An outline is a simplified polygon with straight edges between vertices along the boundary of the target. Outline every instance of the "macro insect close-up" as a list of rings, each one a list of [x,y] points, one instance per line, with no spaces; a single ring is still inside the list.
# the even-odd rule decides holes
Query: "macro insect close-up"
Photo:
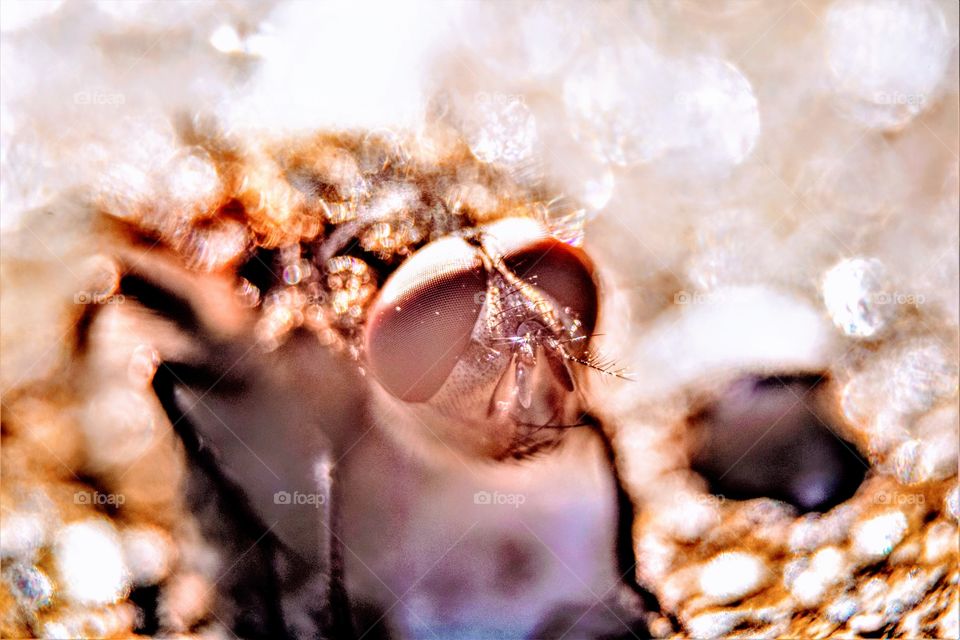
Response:
[[[0,394],[0,638],[169,638],[496,639],[959,637],[960,241],[958,4],[951,0],[700,0],[456,2],[5,0],[0,6],[0,222]]]

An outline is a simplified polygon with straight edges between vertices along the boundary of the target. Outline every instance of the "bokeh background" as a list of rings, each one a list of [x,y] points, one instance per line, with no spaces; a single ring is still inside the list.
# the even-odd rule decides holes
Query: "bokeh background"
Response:
[[[956,638],[958,266],[958,4],[949,0],[785,0],[463,3],[37,1],[0,4],[0,221],[3,231],[2,384],[6,431],[37,423],[26,440],[4,440],[4,479],[27,468],[104,470],[137,459],[137,472],[125,477],[128,509],[162,513],[172,461],[141,457],[164,434],[127,417],[140,411],[135,395],[109,396],[110,376],[97,380],[105,395],[69,401],[33,392],[66,370],[78,292],[111,292],[111,273],[87,243],[90,200],[107,201],[116,212],[149,200],[159,210],[189,211],[218,190],[212,159],[177,136],[180,121],[214,122],[224,136],[250,140],[341,128],[413,132],[438,119],[458,129],[478,160],[499,166],[524,185],[548,187],[559,195],[549,210],[556,228],[587,248],[603,268],[608,302],[601,348],[636,374],[631,384],[600,384],[596,402],[607,412],[627,487],[647,515],[635,530],[641,577],[670,612],[653,623],[654,633],[718,636],[743,628],[752,633],[894,632]],[[690,470],[679,429],[694,402],[743,372],[826,372],[835,386],[832,405],[846,437],[870,463],[867,484],[847,511],[815,522],[777,506],[757,515],[712,494]],[[130,609],[106,607],[133,585],[166,580],[178,544],[160,527],[114,529],[106,520],[64,528],[91,504],[65,518],[49,501],[4,482],[1,523],[5,577],[30,589],[3,594],[10,612],[44,605],[44,577],[10,563],[52,546],[64,555],[61,580],[114,631],[134,624]],[[166,595],[172,618],[188,629],[205,584],[191,573]],[[151,374],[150,353],[131,353],[131,376]],[[768,532],[731,556],[735,531]],[[94,624],[68,612],[51,634]],[[843,556],[818,556],[815,552],[833,544]],[[895,562],[890,552],[916,546]]]

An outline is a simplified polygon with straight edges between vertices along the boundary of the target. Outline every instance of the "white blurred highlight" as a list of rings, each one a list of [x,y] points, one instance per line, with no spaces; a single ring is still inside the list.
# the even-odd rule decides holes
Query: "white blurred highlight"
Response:
[[[416,125],[422,115],[427,87],[424,72],[458,5],[450,3],[325,2],[280,4],[267,18],[274,36],[262,45],[263,61],[255,76],[239,97],[238,103],[227,107],[228,118],[237,126],[289,130],[325,128],[367,128]],[[231,41],[230,35],[218,29],[215,42],[224,47],[241,46]]]

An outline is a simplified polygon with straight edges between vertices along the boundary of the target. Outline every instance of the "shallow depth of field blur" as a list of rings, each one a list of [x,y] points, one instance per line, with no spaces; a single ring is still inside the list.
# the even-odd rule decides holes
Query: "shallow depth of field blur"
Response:
[[[215,167],[175,137],[176,119],[214,120],[225,135],[248,139],[341,128],[416,131],[440,117],[458,127],[476,159],[506,169],[522,184],[544,184],[564,197],[556,209],[603,269],[610,310],[599,346],[635,375],[630,385],[601,385],[600,402],[624,419],[617,453],[636,461],[623,475],[636,500],[650,490],[656,449],[636,414],[715,371],[718,381],[739,366],[759,371],[824,370],[843,391],[838,407],[878,475],[904,485],[953,481],[942,516],[956,532],[958,330],[960,326],[958,4],[952,0],[656,0],[624,2],[216,2],[37,0],[0,4],[0,203],[4,268],[0,388],[5,395],[54,376],[70,349],[58,306],[20,302],[73,293],[100,268],[93,258],[56,265],[65,252],[76,256],[68,211],[26,230],[23,221],[66,192],[118,203],[152,201],[158,209],[186,209],[218,188]],[[692,635],[722,635],[741,620],[702,617],[737,599],[700,600],[711,579],[682,574],[682,545],[660,541],[715,521],[725,505],[673,502],[636,538],[645,580],[666,587],[658,596]],[[170,541],[154,530],[118,533],[74,529],[58,548],[100,549],[115,565],[71,567],[76,593],[118,595],[134,581],[164,575]],[[136,411],[102,398],[80,413],[87,445],[105,466],[112,455],[137,459],[155,432],[100,430],[100,413]],[[16,510],[5,489],[1,524],[4,565],[57,537],[42,505]],[[804,602],[813,569],[796,589],[781,553],[765,565],[792,603]],[[869,601],[854,584],[849,594],[826,582],[807,611]],[[877,628],[894,629],[907,605],[881,613]],[[957,631],[956,614],[937,625],[946,636]],[[36,279],[22,275],[36,262]],[[944,571],[957,572],[955,554]]]

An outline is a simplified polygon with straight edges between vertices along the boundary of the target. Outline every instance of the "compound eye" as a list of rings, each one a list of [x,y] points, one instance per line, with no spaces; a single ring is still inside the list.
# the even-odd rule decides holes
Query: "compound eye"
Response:
[[[373,376],[391,394],[405,402],[424,402],[434,395],[444,383],[468,345],[483,304],[486,287],[486,276],[476,249],[460,238],[448,237],[431,243],[418,251],[400,266],[386,282],[368,315],[365,347],[367,364]]]
[[[552,238],[544,238],[534,243],[504,255],[504,263],[512,272],[555,300],[561,312],[573,321],[579,322],[578,339],[572,340],[565,345],[569,352],[581,356],[588,346],[588,339],[595,327],[598,311],[598,293],[594,278],[593,264],[583,251]]]

